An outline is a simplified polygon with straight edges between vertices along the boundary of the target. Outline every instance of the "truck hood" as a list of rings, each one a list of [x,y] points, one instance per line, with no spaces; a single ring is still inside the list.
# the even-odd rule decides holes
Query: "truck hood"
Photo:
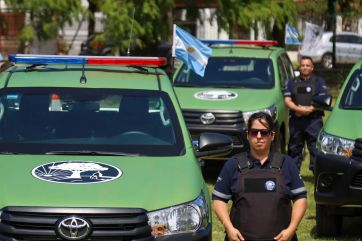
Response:
[[[333,110],[326,123],[324,129],[327,133],[344,138],[353,140],[357,138],[362,138],[362,126],[361,128],[362,110],[350,110],[340,109],[336,106]]]
[[[204,184],[198,162],[192,157],[130,157],[108,156],[74,156],[52,155],[1,155],[0,164],[0,208],[6,206],[37,206],[60,207],[118,207],[143,208],[150,211],[183,203],[193,200],[200,194]],[[41,179],[35,173],[49,172],[49,165],[58,166],[71,162],[92,163],[101,166],[105,166],[109,169],[121,170],[119,175],[107,174],[109,176],[118,176],[115,180],[108,179],[104,182],[69,184],[71,183],[52,182]],[[63,172],[63,177],[72,174],[78,175],[72,171],[65,171],[58,168],[53,168],[53,173]],[[93,168],[93,171],[80,173],[82,175],[88,175],[97,173]],[[68,180],[80,180],[75,177]],[[44,175],[48,177],[52,175]]]
[[[268,107],[275,102],[276,97],[270,89],[254,89],[252,90],[244,88],[236,89],[238,88],[220,88],[216,89],[208,88],[182,87],[175,87],[175,91],[177,95],[182,109],[226,109],[246,111],[250,111],[254,110],[261,109]],[[206,95],[206,98],[202,99],[201,95]],[[208,99],[207,94],[211,97]]]

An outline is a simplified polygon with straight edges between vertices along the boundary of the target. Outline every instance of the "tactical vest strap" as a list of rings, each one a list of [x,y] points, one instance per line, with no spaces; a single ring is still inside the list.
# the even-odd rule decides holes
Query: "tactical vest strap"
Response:
[[[313,73],[311,76],[312,93],[313,97],[317,92],[317,87],[318,89],[317,82],[317,78]]]
[[[245,172],[249,170],[252,166],[252,165],[248,157],[247,158],[247,154],[246,152],[242,152],[242,153],[236,155],[236,157],[238,161],[238,167],[240,172]]]
[[[271,158],[271,161],[270,168],[280,170],[283,164],[284,159],[284,155],[280,153],[274,152]]]
[[[238,165],[239,171],[243,173],[246,172],[253,167],[251,162],[249,158],[248,159],[247,154],[246,152],[242,152],[242,153],[236,155],[236,157],[238,161]],[[274,152],[271,157],[271,159],[270,168],[273,169],[281,170],[281,168],[283,164],[284,159],[284,155],[276,152]]]

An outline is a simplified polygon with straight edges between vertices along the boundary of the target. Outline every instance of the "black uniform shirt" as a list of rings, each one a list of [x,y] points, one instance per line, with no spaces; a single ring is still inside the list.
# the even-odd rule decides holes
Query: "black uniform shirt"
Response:
[[[238,175],[240,175],[238,168],[238,161],[236,157],[231,157],[224,165],[217,179],[214,190],[212,193],[212,200],[221,200],[226,202],[234,199],[237,188]],[[293,160],[289,156],[285,155],[285,158],[281,169],[288,192],[290,199],[294,201],[298,199],[307,197],[307,191],[304,185],[303,181],[295,164]],[[262,166],[258,160],[254,158],[248,152],[248,156],[252,161],[253,168],[258,168],[265,169],[270,168],[270,154],[266,161]]]

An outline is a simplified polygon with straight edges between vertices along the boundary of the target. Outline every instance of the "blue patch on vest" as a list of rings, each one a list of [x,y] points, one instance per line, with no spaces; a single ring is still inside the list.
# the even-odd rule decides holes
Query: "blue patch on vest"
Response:
[[[274,181],[268,180],[270,181],[266,181],[265,184],[265,190],[268,191],[274,191],[276,187],[276,183]]]

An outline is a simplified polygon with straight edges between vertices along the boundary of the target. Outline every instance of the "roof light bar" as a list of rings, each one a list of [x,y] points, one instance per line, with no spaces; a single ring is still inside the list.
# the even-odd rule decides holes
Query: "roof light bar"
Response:
[[[203,43],[211,45],[219,44],[230,45],[250,45],[267,46],[275,46],[278,44],[277,41],[273,40],[240,40],[234,39],[236,40],[201,40]]]
[[[9,55],[9,61],[16,63],[41,64],[74,64],[97,65],[111,65],[132,66],[155,67],[166,66],[167,62],[166,58],[162,57],[122,57],[100,56],[78,56],[56,55],[36,55],[18,54],[16,55]]]

